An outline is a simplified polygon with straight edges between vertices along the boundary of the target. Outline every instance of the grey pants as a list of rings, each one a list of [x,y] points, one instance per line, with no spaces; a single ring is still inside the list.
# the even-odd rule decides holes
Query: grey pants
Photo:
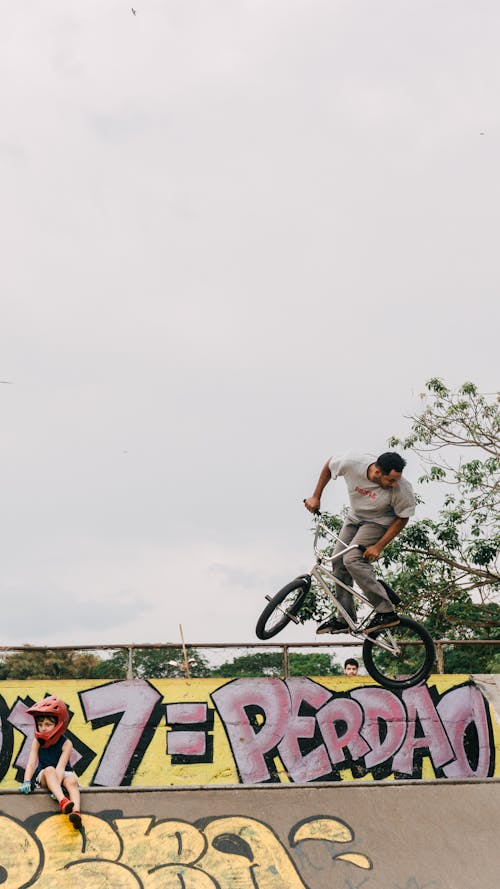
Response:
[[[332,572],[335,577],[347,584],[351,585],[354,580],[366,596],[377,612],[385,613],[394,611],[394,606],[390,601],[383,586],[376,579],[371,563],[363,557],[363,553],[357,548],[346,553],[344,557],[332,563]],[[334,555],[344,550],[341,541],[347,545],[352,544],[361,544],[366,547],[376,543],[386,531],[386,527],[372,522],[355,523],[347,519],[342,528],[334,551]],[[356,618],[353,596],[341,587],[336,584],[336,594],[341,604],[351,617]]]

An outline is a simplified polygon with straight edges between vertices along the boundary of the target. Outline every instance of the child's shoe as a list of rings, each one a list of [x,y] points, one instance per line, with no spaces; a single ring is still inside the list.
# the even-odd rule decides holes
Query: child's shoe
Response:
[[[75,810],[69,815],[69,819],[70,821],[73,825],[75,829],[80,829],[80,828],[82,824],[81,813]]]
[[[65,797],[63,797],[59,803],[61,812],[69,815],[73,811],[74,805],[72,801]]]

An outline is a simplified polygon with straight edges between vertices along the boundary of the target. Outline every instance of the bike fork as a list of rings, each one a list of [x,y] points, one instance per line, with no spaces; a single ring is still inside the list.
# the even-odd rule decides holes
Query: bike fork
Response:
[[[278,610],[290,620],[291,620],[296,624],[300,623],[299,619],[294,615],[289,612],[285,609],[280,606],[282,605],[276,605],[274,609]],[[270,602],[272,601],[272,597],[268,594],[264,597]]]

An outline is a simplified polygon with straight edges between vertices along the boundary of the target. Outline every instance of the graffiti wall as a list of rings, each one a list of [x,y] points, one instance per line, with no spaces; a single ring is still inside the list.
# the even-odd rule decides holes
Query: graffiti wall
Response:
[[[107,787],[332,782],[392,779],[446,778],[450,779],[485,778],[500,774],[497,763],[500,746],[500,730],[494,714],[480,689],[465,676],[448,676],[399,693],[383,689],[366,679],[341,677],[276,679],[119,681],[0,682],[0,788],[14,788],[23,777],[35,726],[26,709],[47,694],[56,694],[67,703],[72,716],[67,733],[74,745],[71,761],[82,786]]]
[[[459,782],[356,782],[328,784],[159,789],[83,789],[82,800],[83,824],[77,831],[44,792],[25,797],[13,791],[0,791],[0,882],[5,889],[71,889],[83,886],[93,889],[217,889],[472,889],[495,889],[498,885],[498,780]]]
[[[58,815],[49,816],[34,830],[4,815],[0,815],[1,860],[4,873],[10,877],[9,887],[19,889],[35,877],[37,889],[67,889],[81,884],[82,878],[86,886],[108,886],[132,889],[142,886],[151,889],[190,887],[247,887],[253,889],[258,886],[280,889],[299,889],[305,885],[289,851],[307,839],[322,840],[331,844],[333,860],[348,862],[353,870],[370,870],[373,864],[368,856],[356,851],[342,852],[342,844],[353,841],[354,835],[349,825],[333,818],[319,818],[297,822],[288,841],[282,842],[270,826],[261,820],[243,816],[213,817],[195,825],[179,819],[159,820],[153,817],[116,818],[110,823],[109,817],[86,814],[82,831],[76,832]],[[252,880],[252,871],[261,870],[257,880]],[[82,834],[86,840],[82,849]]]

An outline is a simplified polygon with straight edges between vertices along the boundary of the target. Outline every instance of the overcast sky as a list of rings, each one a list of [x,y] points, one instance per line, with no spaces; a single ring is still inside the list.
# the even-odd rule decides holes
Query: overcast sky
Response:
[[[0,548],[1,644],[177,641],[180,622],[188,642],[255,641],[254,626],[266,595],[311,566],[310,518],[303,506],[327,457],[347,450],[382,452],[390,435],[404,432],[427,378],[441,375],[452,387],[472,378],[485,392],[497,388],[500,188],[500,5],[494,0],[134,0],[134,8],[117,0],[0,0],[0,174],[1,180],[0,349],[0,384]],[[343,481],[329,487],[323,506],[335,510],[344,500]],[[314,625],[282,634],[277,641],[314,639]],[[407,476],[415,480],[419,467],[410,454]]]

